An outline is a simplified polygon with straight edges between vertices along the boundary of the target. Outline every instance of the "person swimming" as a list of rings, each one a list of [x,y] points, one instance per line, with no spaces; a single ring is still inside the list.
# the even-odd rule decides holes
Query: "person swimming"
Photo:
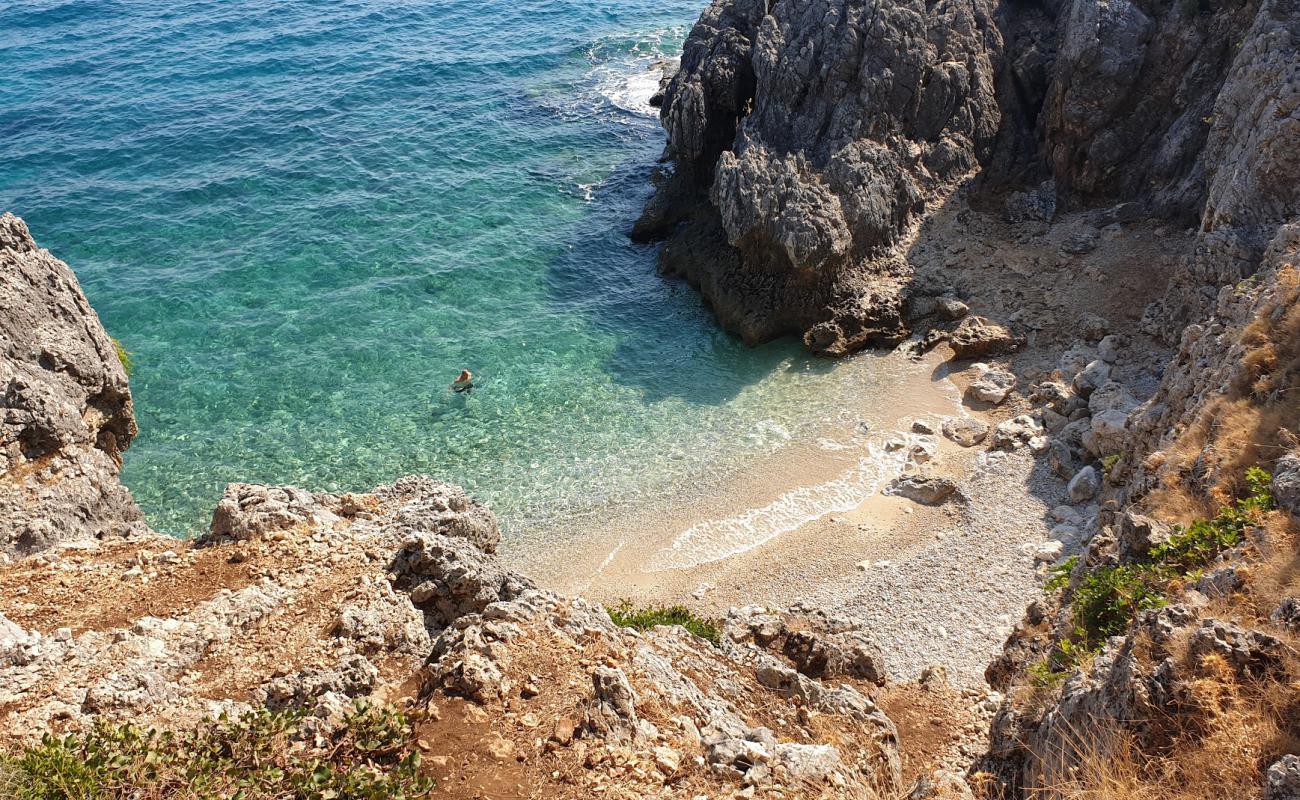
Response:
[[[474,387],[472,373],[466,369],[462,369],[460,374],[450,387],[451,391],[458,393],[471,393]]]

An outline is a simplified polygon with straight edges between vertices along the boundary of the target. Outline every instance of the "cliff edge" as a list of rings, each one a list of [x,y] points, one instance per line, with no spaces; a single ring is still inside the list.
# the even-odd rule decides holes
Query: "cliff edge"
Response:
[[[117,480],[123,454],[137,432],[126,374],[115,348],[67,265],[36,245],[23,221],[8,212],[0,217],[0,385],[2,389],[0,430],[0,554],[20,557],[60,543],[125,535],[143,530],[143,517],[126,488]]]

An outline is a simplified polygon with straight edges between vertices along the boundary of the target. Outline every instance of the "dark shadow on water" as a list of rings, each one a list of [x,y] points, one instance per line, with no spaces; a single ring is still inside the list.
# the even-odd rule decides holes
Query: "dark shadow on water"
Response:
[[[549,269],[548,284],[554,303],[579,310],[592,326],[615,336],[617,343],[605,366],[617,384],[638,388],[650,402],[675,397],[694,404],[718,405],[729,401],[747,387],[780,369],[826,373],[836,368],[834,361],[813,357],[792,337],[751,348],[721,327],[701,295],[683,281],[658,275],[656,264],[658,245],[636,244],[626,235],[650,194],[651,155],[641,161],[629,161],[615,168],[605,182],[593,188],[584,218],[574,228]]]

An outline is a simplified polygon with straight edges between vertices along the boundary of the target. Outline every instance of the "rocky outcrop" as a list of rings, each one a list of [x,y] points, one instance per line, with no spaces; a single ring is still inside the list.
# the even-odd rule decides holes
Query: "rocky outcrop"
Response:
[[[114,347],[68,266],[35,244],[24,222],[11,214],[0,215],[0,513],[0,554],[23,556],[63,543],[143,532],[142,516],[126,488],[117,479],[123,453],[137,432],[126,374]]]
[[[973,206],[999,209],[1014,221],[1050,221],[1057,213],[1094,208],[1098,225],[1156,217],[1188,225],[1200,220],[1196,249],[1150,316],[1152,329],[1173,342],[1182,326],[1207,312],[1216,288],[1254,273],[1276,226],[1300,212],[1295,142],[1300,136],[1300,81],[1294,56],[1300,40],[1295,0],[1211,4],[1182,0],[1114,0],[1110,2],[957,3],[716,0],[702,15],[684,46],[680,72],[668,83],[661,112],[673,171],[656,178],[657,192],[633,231],[637,238],[666,237],[660,266],[697,284],[726,326],[751,342],[796,333],[815,351],[834,355],[902,335],[928,304],[903,246],[911,233],[972,174]],[[1095,237],[1065,250],[1081,255],[1098,246]]]
[[[668,797],[695,795],[701,786],[797,787],[809,796],[876,798],[900,785],[898,730],[864,693],[885,682],[882,655],[859,623],[814,612],[741,609],[723,622],[717,645],[673,627],[639,633],[615,626],[603,608],[556,594],[503,567],[494,555],[496,524],[489,511],[456,488],[427,478],[408,477],[369,493],[338,495],[245,484],[229,486],[208,538],[192,545],[161,537],[97,541],[0,567],[0,586],[24,586],[22,593],[0,592],[0,718],[6,739],[28,740],[50,730],[77,730],[101,719],[183,727],[218,713],[238,714],[256,706],[305,709],[322,735],[358,700],[399,700],[429,708],[428,739],[442,750],[438,721],[453,711],[488,727],[484,747],[502,757],[523,753],[537,783],[559,770],[593,786],[614,779],[624,790]],[[545,744],[533,732],[544,718],[555,730]]]
[[[942,202],[946,192],[974,167],[998,128],[992,76],[1002,42],[986,3],[821,0],[813,3],[717,0],[704,12],[684,46],[681,69],[666,88],[662,114],[676,173],[663,180],[634,233],[642,238],[672,234],[660,260],[663,268],[700,286],[725,325],[752,343],[791,333],[800,335],[816,351],[837,354],[904,333],[904,263],[894,248],[929,205]]]

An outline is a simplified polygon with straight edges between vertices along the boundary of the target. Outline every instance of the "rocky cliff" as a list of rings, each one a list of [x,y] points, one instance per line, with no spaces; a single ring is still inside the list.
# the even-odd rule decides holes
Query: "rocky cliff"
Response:
[[[105,332],[68,266],[36,245],[23,222],[11,214],[0,215],[0,386],[4,386],[0,406],[0,555],[25,555],[64,542],[124,535],[143,529],[143,518],[126,488],[117,480],[123,453],[137,432],[126,374],[112,341]]]
[[[1209,307],[1215,288],[1253,273],[1275,226],[1296,213],[1296,116],[1295,3],[1290,0],[1220,4],[1180,0],[983,3],[853,2],[764,2],[716,0],[693,28],[661,106],[671,169],[665,172],[633,236],[665,239],[660,266],[697,284],[726,326],[752,343],[784,334],[802,335],[812,350],[834,355],[904,335],[908,329],[915,268],[910,252],[919,225],[944,205],[969,199],[976,208],[998,207],[1012,221],[1046,221],[1071,210],[1104,209],[1102,224],[1157,217],[1184,224],[1202,219],[1198,247],[1152,320],[1168,338]]]

